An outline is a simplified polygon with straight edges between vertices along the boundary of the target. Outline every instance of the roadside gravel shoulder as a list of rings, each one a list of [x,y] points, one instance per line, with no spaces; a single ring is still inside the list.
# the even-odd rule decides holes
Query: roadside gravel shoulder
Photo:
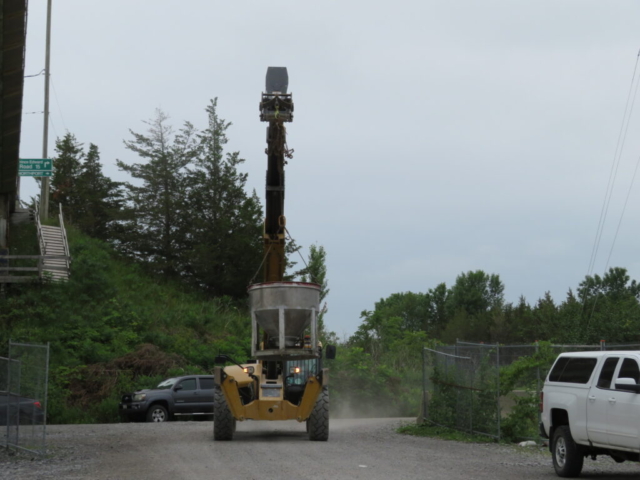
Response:
[[[0,447],[0,478],[13,480],[34,479],[115,479],[138,478],[199,480],[205,478],[247,479],[252,478],[269,479],[296,478],[301,480],[344,479],[374,480],[427,478],[431,480],[482,479],[503,480],[556,479],[548,451],[543,448],[525,448],[507,445],[465,443],[395,433],[399,426],[413,419],[332,419],[329,442],[310,442],[303,425],[296,422],[239,422],[234,440],[230,442],[213,442],[212,422],[172,422],[164,424],[129,423],[101,425],[61,425],[48,427],[49,453],[43,458],[23,453],[12,455]],[[586,460],[583,478],[608,479],[640,478],[640,465],[635,463],[617,464],[607,457],[599,457],[597,461]]]

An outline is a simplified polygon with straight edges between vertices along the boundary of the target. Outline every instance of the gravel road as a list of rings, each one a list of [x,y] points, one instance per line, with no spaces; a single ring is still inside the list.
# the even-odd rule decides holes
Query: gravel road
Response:
[[[159,479],[243,479],[267,480],[272,479],[367,479],[466,479],[517,480],[555,478],[549,454],[542,449],[490,444],[470,444],[396,434],[395,429],[403,423],[410,423],[413,419],[379,419],[331,420],[329,442],[309,442],[303,425],[296,422],[238,422],[238,429],[233,442],[212,442],[212,422],[176,422],[161,424],[60,425],[48,427],[49,455],[44,460],[23,454],[10,455],[0,447],[0,479]],[[618,465],[608,458],[600,458],[595,462],[586,460],[583,477],[603,480],[640,478],[640,464],[628,463]]]

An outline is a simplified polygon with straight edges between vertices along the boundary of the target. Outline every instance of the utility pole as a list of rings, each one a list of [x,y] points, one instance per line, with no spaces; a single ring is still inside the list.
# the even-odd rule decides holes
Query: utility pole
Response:
[[[45,85],[44,108],[43,144],[42,151],[42,159],[48,158],[48,137],[49,103],[49,90],[50,68],[50,50],[51,28],[51,12],[52,0],[48,0],[47,5],[46,47],[45,68]],[[49,203],[49,177],[41,177],[40,212],[41,220],[48,219]]]

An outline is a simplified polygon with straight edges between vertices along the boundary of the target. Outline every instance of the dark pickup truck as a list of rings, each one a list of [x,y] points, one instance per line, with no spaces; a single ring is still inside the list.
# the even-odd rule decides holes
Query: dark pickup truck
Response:
[[[44,413],[41,404],[38,400],[19,396],[12,394],[9,396],[4,392],[0,392],[0,426],[6,426],[9,419],[9,425],[17,425],[18,423],[22,425],[42,425],[44,422]]]
[[[213,401],[214,377],[210,375],[189,375],[180,377],[170,378],[159,383],[157,387],[123,395],[119,408],[121,418],[129,420],[145,420],[149,422],[164,422],[169,420],[174,416],[186,415],[190,416],[213,415]]]

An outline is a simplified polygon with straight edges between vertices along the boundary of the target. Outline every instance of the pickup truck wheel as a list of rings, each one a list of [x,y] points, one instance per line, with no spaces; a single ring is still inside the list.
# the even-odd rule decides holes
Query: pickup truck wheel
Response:
[[[163,406],[159,404],[155,404],[150,407],[147,412],[146,418],[148,422],[153,422],[157,423],[161,422],[165,422],[169,420],[169,415],[167,409]]]
[[[582,453],[582,448],[576,444],[572,437],[569,427],[565,425],[557,428],[554,433],[553,440],[552,455],[554,468],[558,476],[563,477],[577,477],[580,473],[583,467],[584,457]]]
[[[233,417],[228,407],[223,393],[220,387],[216,386],[215,385],[213,398],[214,402],[214,440],[232,440],[235,429],[236,420]]]

